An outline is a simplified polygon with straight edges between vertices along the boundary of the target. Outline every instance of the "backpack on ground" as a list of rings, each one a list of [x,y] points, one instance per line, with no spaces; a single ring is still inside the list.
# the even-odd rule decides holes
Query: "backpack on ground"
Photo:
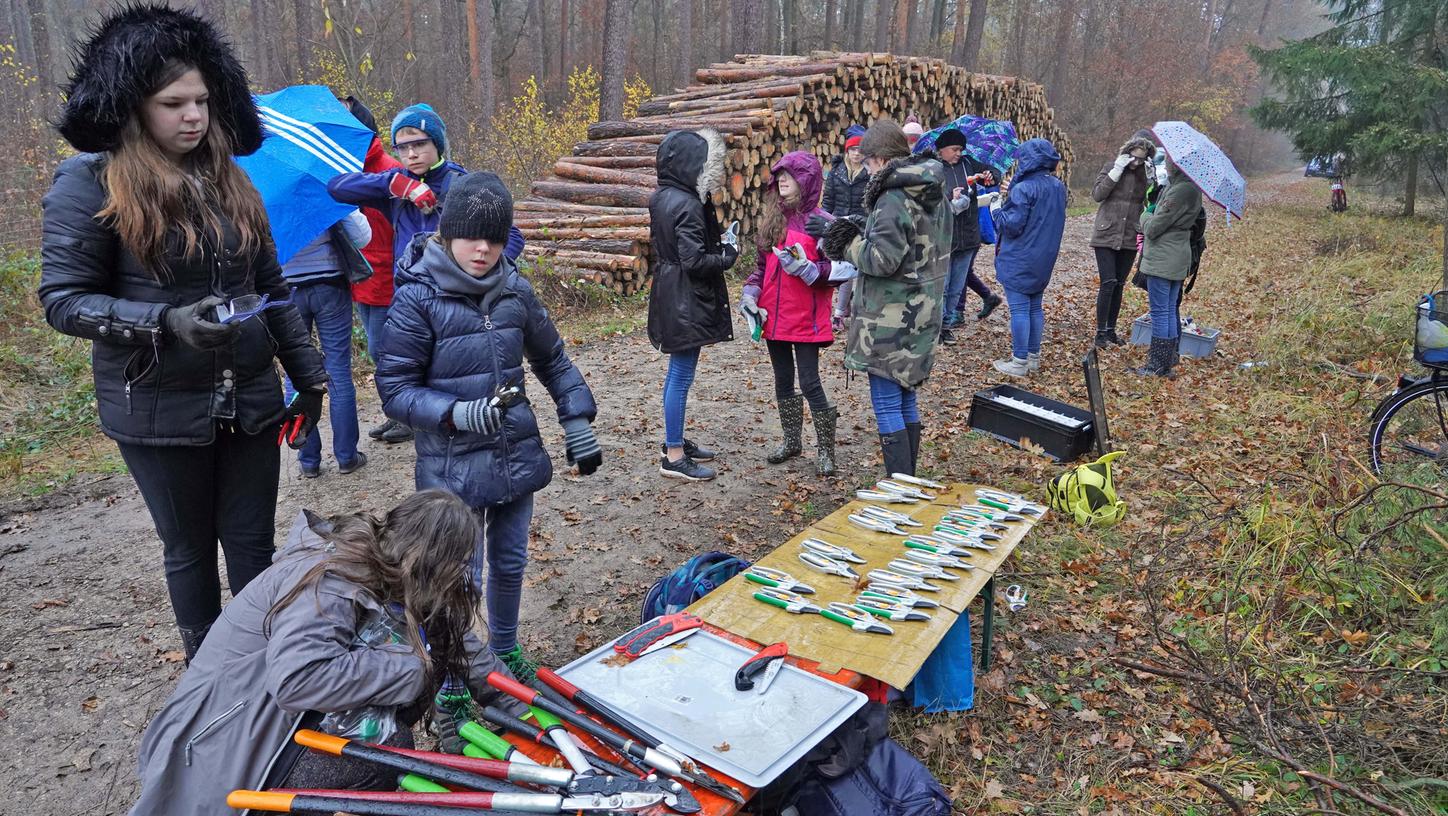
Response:
[[[693,557],[683,565],[657,581],[649,590],[642,605],[641,623],[662,615],[679,612],[747,568],[750,563],[723,552],[714,551]]]
[[[1072,517],[1081,526],[1110,527],[1125,517],[1126,505],[1116,494],[1112,477],[1112,464],[1125,451],[1113,451],[1091,463],[1072,468],[1057,476],[1047,483],[1047,493],[1050,507]]]
[[[863,763],[837,778],[816,776],[805,781],[794,804],[799,816],[857,816],[862,813],[877,816],[950,816],[953,802],[947,793],[926,767],[895,741],[887,738],[875,744]]]

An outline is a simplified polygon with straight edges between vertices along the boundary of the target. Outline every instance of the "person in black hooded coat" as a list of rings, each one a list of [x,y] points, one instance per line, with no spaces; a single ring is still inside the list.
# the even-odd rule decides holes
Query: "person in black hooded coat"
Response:
[[[266,308],[254,316],[222,324],[218,309],[234,298],[265,296],[285,304],[290,294],[277,261],[260,196],[231,156],[255,153],[264,136],[244,70],[221,35],[193,12],[132,4],[107,17],[78,51],[57,129],[81,154],[62,162],[43,201],[41,300],[48,323],[62,333],[90,340],[101,430],[114,439],[150,511],[163,547],[167,585],[188,661],[221,611],[216,555],[219,538],[233,596],[271,564],[280,462],[278,427],[299,448],[320,412],[327,375],[295,307]],[[285,405],[275,365],[279,359],[299,394]]]
[[[734,339],[729,295],[724,276],[739,258],[737,235],[723,235],[709,196],[723,184],[725,146],[722,137],[711,129],[675,132],[668,134],[659,146],[656,162],[659,187],[650,200],[651,244],[654,253],[653,282],[649,297],[648,338],[658,350],[671,356],[664,386],[665,441],[659,467],[662,475],[694,481],[713,479],[715,471],[697,463],[715,458],[713,452],[689,442],[683,434],[687,398],[702,347]]]

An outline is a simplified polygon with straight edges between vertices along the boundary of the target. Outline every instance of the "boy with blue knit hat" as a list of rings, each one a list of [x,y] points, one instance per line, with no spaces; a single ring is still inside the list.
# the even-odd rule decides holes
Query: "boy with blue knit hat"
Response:
[[[394,257],[400,261],[415,235],[436,231],[441,217],[441,207],[454,180],[466,174],[466,169],[446,158],[448,147],[446,126],[441,116],[427,103],[418,103],[405,108],[396,115],[391,126],[392,145],[403,168],[377,173],[357,172],[340,174],[328,183],[329,194],[338,201],[374,208],[386,214],[394,229]],[[510,260],[517,260],[524,248],[524,239],[520,231],[510,226],[504,253]]]
[[[525,656],[516,639],[534,493],[549,484],[554,471],[525,385],[525,365],[545,388],[556,407],[556,417],[564,431],[567,462],[582,475],[592,474],[602,463],[602,449],[591,427],[597,409],[592,394],[537,294],[504,251],[512,226],[512,197],[495,174],[482,172],[458,176],[451,184],[435,233],[417,235],[397,257],[396,290],[378,357],[376,381],[386,415],[415,430],[416,461],[415,480],[420,489],[441,488],[460,496],[482,518],[484,533],[472,580],[482,581],[482,563],[487,562],[485,598],[491,648],[519,679],[531,680],[537,665]]]

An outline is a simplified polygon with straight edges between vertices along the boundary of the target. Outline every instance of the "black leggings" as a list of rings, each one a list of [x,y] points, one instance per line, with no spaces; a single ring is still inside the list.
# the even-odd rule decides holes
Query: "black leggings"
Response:
[[[1124,292],[1124,288],[1136,257],[1136,249],[1116,249],[1096,247],[1095,252],[1100,279],[1096,308],[1097,330],[1114,329],[1117,323]]]
[[[208,627],[220,614],[220,585],[217,561],[218,539],[225,556],[229,586],[233,596],[270,565],[274,547],[276,505],[281,456],[274,434],[264,432],[254,435],[218,429],[211,445],[164,447],[119,443],[120,451],[148,507],[163,547],[163,558],[169,595],[178,626],[190,629]]]
[[[774,375],[776,398],[782,400],[795,396],[795,374],[797,368],[800,391],[804,394],[812,412],[821,412],[831,407],[819,376],[819,354],[824,344],[766,340]]]

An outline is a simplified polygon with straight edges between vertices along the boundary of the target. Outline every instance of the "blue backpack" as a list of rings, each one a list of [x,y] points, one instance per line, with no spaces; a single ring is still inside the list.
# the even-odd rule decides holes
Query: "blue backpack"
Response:
[[[647,621],[659,616],[679,612],[747,568],[750,563],[726,553],[715,551],[693,557],[683,565],[659,580],[650,588],[643,602],[641,621]]]

